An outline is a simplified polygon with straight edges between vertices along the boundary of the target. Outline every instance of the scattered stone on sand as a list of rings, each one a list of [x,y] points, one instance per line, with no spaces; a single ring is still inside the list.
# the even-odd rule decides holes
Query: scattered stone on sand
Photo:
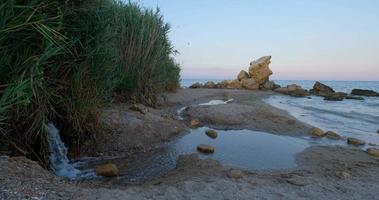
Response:
[[[250,63],[249,72],[250,76],[255,79],[255,80],[259,85],[263,84],[269,80],[269,76],[273,74],[273,73],[269,67],[269,65],[271,62],[271,56],[265,56],[263,57],[262,57],[257,60],[253,61]]]
[[[209,81],[205,83],[203,87],[206,88],[211,89],[216,88],[216,84],[212,81]]]
[[[341,101],[348,96],[346,95],[348,94],[341,92],[336,92],[334,93],[326,94],[324,100],[331,101]]]
[[[194,120],[193,118],[190,122],[189,127],[192,128],[196,128],[200,126],[200,120],[196,118]]]
[[[305,177],[296,175],[291,178],[287,180],[287,182],[293,185],[300,186],[305,186],[311,184],[312,184],[312,179],[310,178]]]
[[[361,146],[366,144],[366,142],[362,140],[355,138],[347,138],[347,143],[355,146]]]
[[[250,76],[245,70],[241,70],[237,77],[238,80],[241,81],[244,79],[246,79],[250,78]]]
[[[348,179],[352,177],[352,176],[349,172],[345,171],[338,171],[337,173],[336,171],[336,176],[342,179]]]
[[[242,87],[249,90],[255,90],[259,89],[259,84],[254,80],[256,79],[251,78],[247,78],[249,79],[243,79],[241,82]]]
[[[327,131],[326,133],[326,137],[330,139],[337,140],[341,140],[342,138],[340,135],[332,131]]]
[[[375,157],[379,157],[379,149],[375,148],[368,148],[367,151],[368,154]]]
[[[209,137],[215,139],[219,136],[218,135],[217,131],[213,130],[208,130],[204,133]]]
[[[359,96],[346,96],[346,99],[355,100],[364,100],[364,98]]]
[[[146,114],[148,112],[147,108],[144,108],[136,104],[134,104],[130,107],[128,108],[133,111],[140,112],[142,114]]]
[[[311,89],[311,93],[316,95],[325,96],[335,92],[332,88],[322,83],[317,81],[314,85],[312,91]]]
[[[95,167],[95,172],[97,176],[111,177],[115,177],[118,176],[119,171],[116,165],[114,164],[109,163],[109,164],[100,165]]]
[[[244,177],[245,176],[243,172],[241,170],[233,169],[229,171],[227,175],[228,175],[229,178],[236,179],[240,179]]]
[[[203,144],[201,144],[197,146],[197,150],[202,153],[207,154],[215,153],[213,152],[215,151],[214,147],[207,145]]]
[[[203,84],[202,84],[198,82],[193,84],[188,88],[197,89],[198,88],[202,88],[203,86]]]
[[[357,89],[353,89],[351,93],[352,95],[367,96],[379,96],[379,93],[375,91],[371,90]]]
[[[314,129],[313,127],[310,131],[312,136],[317,137],[322,137],[326,136],[326,134],[322,129],[314,127]]]

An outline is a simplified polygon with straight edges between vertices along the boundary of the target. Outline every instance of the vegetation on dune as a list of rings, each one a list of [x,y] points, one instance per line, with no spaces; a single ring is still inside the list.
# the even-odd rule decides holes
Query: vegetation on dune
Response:
[[[65,1],[59,0],[5,0],[0,3],[0,145],[5,145],[16,154],[26,155],[47,164],[48,160],[48,137],[46,127],[50,121],[57,123],[66,129],[64,137],[77,141],[83,141],[95,133],[98,125],[97,120],[99,109],[111,101],[115,95],[152,105],[156,104],[156,96],[160,91],[177,89],[179,82],[179,75],[180,69],[171,56],[175,53],[167,36],[170,28],[164,21],[159,11],[143,9],[137,4],[106,0]]]

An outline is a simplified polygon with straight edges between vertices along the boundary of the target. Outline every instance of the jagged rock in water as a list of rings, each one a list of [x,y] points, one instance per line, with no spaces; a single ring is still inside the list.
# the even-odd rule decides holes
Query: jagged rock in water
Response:
[[[326,134],[322,129],[318,128],[314,127],[316,128],[312,128],[310,131],[312,136],[317,137],[322,137],[326,136]]]
[[[357,89],[353,89],[351,93],[352,95],[367,96],[379,96],[379,93],[375,91],[371,90]]]
[[[241,70],[237,77],[238,80],[241,81],[244,79],[246,79],[250,78],[249,72],[248,74],[245,70]]]
[[[336,93],[332,93],[326,94],[324,100],[331,101],[341,101],[348,96],[346,95],[348,94],[341,92],[334,92]]]
[[[345,99],[356,100],[364,100],[364,98],[359,96],[346,96]]]
[[[250,63],[249,72],[250,76],[260,85],[264,84],[265,82],[269,81],[269,76],[273,74],[273,73],[269,67],[269,66],[271,62],[271,56],[266,56],[262,57],[257,60],[253,61]]]
[[[213,130],[207,130],[205,133],[207,136],[213,139],[215,139],[219,136],[218,135],[217,131]]]
[[[317,81],[314,85],[313,88],[310,92],[315,95],[324,96],[328,95],[335,92],[332,88],[324,84],[321,84],[323,83]]]
[[[249,90],[255,90],[259,89],[259,84],[254,80],[256,79],[251,78],[247,78],[249,79],[243,79],[241,82],[242,87]]]
[[[361,146],[366,144],[366,142],[362,140],[354,138],[348,138],[347,141],[347,143],[355,146]]]
[[[332,131],[327,131],[326,133],[326,137],[330,139],[337,140],[339,140],[343,138],[338,134]]]

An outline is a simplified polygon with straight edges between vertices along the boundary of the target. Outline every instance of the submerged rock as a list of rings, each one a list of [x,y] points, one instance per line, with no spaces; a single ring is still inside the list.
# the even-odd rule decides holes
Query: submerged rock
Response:
[[[332,131],[327,131],[326,133],[326,137],[330,139],[337,140],[339,140],[343,138],[338,134]]]
[[[241,82],[242,87],[249,90],[255,90],[259,89],[259,84],[254,80],[256,79],[251,78],[247,78],[249,79],[243,79]]]
[[[243,172],[240,170],[233,169],[229,171],[228,176],[229,178],[236,179],[240,179],[244,177],[245,176]]]
[[[99,176],[110,177],[114,177],[118,176],[119,171],[116,165],[114,164],[106,164],[102,165],[96,166],[95,171],[96,175]]]
[[[312,91],[311,89],[311,93],[316,95],[325,96],[335,92],[332,88],[322,83],[317,81],[314,85]]]
[[[246,79],[250,78],[250,77],[249,73],[244,70],[241,70],[237,77],[238,80],[241,81],[244,79]]]
[[[355,100],[364,100],[364,98],[359,96],[346,96],[346,99]]]
[[[318,128],[312,128],[310,132],[312,136],[317,137],[322,137],[326,136],[326,134],[322,129]]]
[[[366,144],[366,142],[362,140],[355,138],[348,138],[347,141],[347,143],[355,146],[361,146]]]
[[[197,150],[202,153],[209,154],[214,153],[215,150],[214,147],[208,145],[202,144],[201,144],[197,146]]]
[[[188,88],[197,89],[198,88],[202,88],[203,86],[203,84],[202,84],[198,82],[193,84]]]
[[[215,139],[219,136],[218,135],[217,131],[213,130],[208,130],[204,133],[209,137]]]
[[[260,85],[263,84],[269,80],[269,76],[273,74],[273,73],[269,67],[269,65],[271,62],[271,56],[265,56],[263,57],[262,57],[257,60],[253,61],[250,63],[249,72],[250,76]]]
[[[332,93],[326,94],[324,100],[331,101],[342,101],[346,96],[347,98],[347,94],[342,92],[334,92],[336,93]]]
[[[379,149],[373,148],[369,148],[368,150],[367,148],[367,153],[372,156],[377,157],[379,157]]]
[[[351,93],[352,95],[367,96],[379,96],[379,93],[375,91],[371,90],[357,89],[353,89]]]

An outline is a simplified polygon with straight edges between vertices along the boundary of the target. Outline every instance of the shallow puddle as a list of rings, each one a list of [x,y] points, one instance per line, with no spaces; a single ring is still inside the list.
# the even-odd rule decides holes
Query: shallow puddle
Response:
[[[215,139],[209,138],[204,132],[209,129],[205,127],[194,129],[188,134],[176,140],[169,143],[164,147],[154,150],[154,151],[128,157],[102,161],[100,163],[113,162],[119,167],[121,179],[126,182],[141,181],[163,174],[171,170],[175,169],[177,160],[180,155],[197,154],[203,159],[211,158],[218,161],[224,165],[249,170],[269,170],[293,168],[297,166],[295,160],[295,154],[302,152],[304,149],[310,146],[309,141],[305,139],[285,136],[280,136],[262,132],[246,130],[239,130],[217,131],[219,136]],[[213,146],[216,151],[212,154],[207,155],[197,152],[196,148],[199,144],[205,144]],[[88,163],[89,166],[99,164],[99,160],[90,164]]]

